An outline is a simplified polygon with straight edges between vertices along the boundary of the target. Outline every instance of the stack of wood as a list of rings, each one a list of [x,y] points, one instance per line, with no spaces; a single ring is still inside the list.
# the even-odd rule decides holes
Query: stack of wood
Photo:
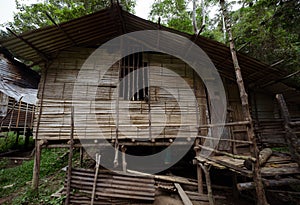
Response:
[[[71,187],[70,198],[70,204],[90,204],[94,195],[93,204],[121,204],[128,203],[132,204],[149,203],[153,203],[155,195],[155,183],[154,179],[148,177],[142,176],[135,176],[126,174],[118,173],[107,171],[99,171],[96,181],[95,180],[95,170],[73,168],[72,171],[70,187]],[[64,192],[66,193],[67,180],[66,179],[65,184]],[[93,188],[95,185],[95,191],[93,194]]]

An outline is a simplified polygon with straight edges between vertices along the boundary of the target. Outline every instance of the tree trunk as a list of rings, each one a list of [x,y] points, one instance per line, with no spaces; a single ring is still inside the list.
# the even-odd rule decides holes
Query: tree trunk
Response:
[[[252,151],[253,156],[257,159],[255,163],[254,162],[253,175],[253,179],[256,185],[257,203],[259,205],[264,205],[268,204],[267,201],[263,185],[260,171],[259,158],[259,151],[257,147],[256,140],[254,135],[254,131],[253,124],[251,116],[249,109],[248,96],[245,89],[241,72],[238,61],[235,47],[232,34],[231,27],[225,6],[225,0],[220,0],[220,3],[222,11],[224,18],[226,30],[229,36],[230,48],[231,53],[234,67],[238,86],[240,93],[240,97],[242,104],[242,110],[245,120],[250,122],[250,124],[247,130],[248,139],[252,141],[253,144]]]
[[[203,5],[201,5],[202,9],[202,26],[205,26],[206,24],[206,9],[205,0],[202,0],[201,4]]]
[[[199,33],[198,32],[198,30],[196,18],[196,0],[193,0],[193,8],[192,19],[194,31],[195,34]]]

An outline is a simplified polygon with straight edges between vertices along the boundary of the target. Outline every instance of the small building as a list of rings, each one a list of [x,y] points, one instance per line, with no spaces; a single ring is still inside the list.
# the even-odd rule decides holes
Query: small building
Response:
[[[2,47],[0,50],[0,79],[1,77],[0,85],[1,111],[0,109],[1,127],[1,132],[8,131],[13,131],[22,132],[24,135],[27,130],[32,132],[34,118],[35,108],[36,103],[37,99],[37,93],[38,85],[40,77],[37,73],[28,67],[24,64],[15,59],[11,53]]]
[[[69,147],[67,143],[70,139],[70,130],[74,130],[75,144],[81,142],[93,146],[100,146],[107,143],[117,150],[125,145],[128,153],[140,155],[157,153],[172,144],[177,147],[165,153],[163,161],[153,165],[158,167],[170,162],[175,155],[188,144],[193,144],[201,150],[205,150],[208,142],[214,144],[208,150],[217,155],[227,153],[238,155],[250,156],[254,145],[248,134],[249,121],[243,116],[242,104],[229,48],[225,45],[204,37],[180,32],[140,18],[122,10],[118,5],[68,22],[23,33],[16,37],[0,40],[1,45],[7,48],[17,57],[39,64],[42,68],[42,74],[39,86],[37,109],[35,118],[34,131],[38,146],[51,147]],[[284,126],[279,107],[275,98],[276,94],[283,94],[293,119],[300,119],[300,91],[284,82],[288,75],[285,71],[272,67],[238,52],[238,58],[249,100],[256,140],[260,148],[286,145]],[[196,43],[205,52],[203,60],[210,59],[212,63],[203,64],[201,69],[210,72],[207,68],[215,67],[218,75],[199,76],[191,63],[177,56],[162,51],[170,51],[180,48],[186,48],[186,57],[198,55],[190,52],[184,40]],[[149,45],[144,42],[123,52],[129,54],[123,57],[121,53],[114,53],[114,47],[105,47],[106,43],[125,34],[130,34],[140,31],[149,32]],[[113,151],[102,159],[112,166],[117,163],[118,158]],[[221,91],[210,88],[219,75],[226,95],[224,97]],[[211,164],[236,169],[239,174],[242,168],[229,165],[219,159],[214,159]],[[166,36],[156,36],[149,30],[168,32],[174,39],[165,39]],[[219,111],[225,119],[221,124],[213,120],[213,116],[218,114]],[[214,127],[225,126],[222,132],[215,136]],[[215,105],[224,100],[225,112]],[[99,69],[104,65],[110,65],[104,73]],[[134,161],[128,161],[127,167],[134,167]],[[74,128],[72,124],[72,107],[74,107]],[[156,49],[150,51],[151,47],[163,47],[160,51]],[[94,55],[99,47],[101,55]],[[126,44],[125,40],[121,38],[119,42]],[[219,143],[214,147],[216,137]],[[192,161],[194,157],[192,154],[188,161]],[[117,59],[113,63],[109,64],[112,59]],[[192,146],[189,153],[194,153]],[[179,41],[174,36],[180,36]],[[180,132],[180,139],[176,139]],[[196,134],[195,138],[190,136]],[[47,145],[42,144],[47,141]]]

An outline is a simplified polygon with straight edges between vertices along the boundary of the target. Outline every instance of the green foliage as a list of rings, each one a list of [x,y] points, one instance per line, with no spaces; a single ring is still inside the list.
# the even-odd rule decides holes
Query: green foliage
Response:
[[[178,30],[184,32],[192,34],[194,31],[192,21],[192,12],[188,5],[192,1],[186,0],[163,0],[159,1],[157,0],[153,3],[151,11],[149,16],[152,21],[157,22],[159,17],[161,18],[161,24]],[[222,26],[219,22],[219,16],[215,19],[210,19],[208,13],[209,13],[208,8],[217,4],[217,1],[213,0],[208,0],[210,1],[205,1],[206,13],[205,20],[206,24],[205,28],[202,33],[203,36],[214,39],[219,41],[223,41]],[[203,20],[202,12],[202,8],[200,4],[196,2],[196,23],[198,28],[201,28]]]
[[[16,142],[17,134],[13,132],[8,132],[6,133],[2,133],[5,137],[0,138],[0,153],[3,152],[5,152],[12,149],[22,149],[24,146],[25,142],[23,138],[24,137],[20,135],[18,140],[18,144],[16,144]],[[30,138],[29,143],[29,145],[33,145],[33,140],[34,139]]]
[[[27,5],[23,3],[26,0],[16,0],[17,9],[19,10],[14,16],[14,22],[9,22],[1,26],[8,27],[17,33],[20,33],[26,31],[35,29],[53,24],[47,16],[46,13],[50,14],[50,16],[54,19],[56,23],[59,23],[71,20],[100,10],[109,6],[110,6],[110,0],[49,0],[41,2],[35,4]],[[132,12],[134,8],[135,4],[135,0],[121,0],[121,4],[124,9]],[[0,35],[4,36],[8,35],[2,31]]]
[[[289,71],[294,71],[299,69],[300,43],[300,38],[299,34],[300,26],[300,0],[288,0],[284,1],[278,0],[259,0],[254,3],[252,3],[240,9],[232,14],[233,24],[233,32],[236,39],[237,48],[238,47],[248,42],[248,46],[244,48],[243,52],[244,52],[251,56],[267,63],[272,64],[283,59],[285,61],[278,67],[282,67]]]
[[[22,165],[11,168],[3,169],[0,170],[0,198],[9,195],[13,193],[22,187],[29,183],[29,186],[32,178],[33,166],[33,160],[28,161],[23,161]],[[67,161],[59,157],[66,151],[63,149],[43,149],[42,152],[41,161],[40,174],[40,178],[43,178],[52,174],[59,170],[63,167],[67,165]],[[30,190],[29,188],[26,196],[31,197]],[[4,189],[4,187],[8,185],[14,185]]]
[[[150,15],[151,20],[157,22],[159,17],[161,18],[161,22],[162,24],[172,28],[180,30],[185,32],[192,33],[193,29],[191,17],[191,13],[187,11],[187,5],[188,5],[187,1],[183,0],[167,0],[157,1],[157,0],[153,3]]]
[[[270,148],[274,151],[285,153],[290,153],[289,148],[287,147],[272,147],[274,148]]]

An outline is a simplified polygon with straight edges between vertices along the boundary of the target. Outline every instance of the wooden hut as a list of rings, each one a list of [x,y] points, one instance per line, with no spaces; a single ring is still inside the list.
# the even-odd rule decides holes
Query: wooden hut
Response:
[[[1,47],[0,54],[0,69],[1,83],[0,87],[1,107],[1,132],[6,131],[13,131],[22,132],[25,134],[26,130],[32,130],[33,126],[33,122],[37,97],[37,90],[40,77],[37,73],[28,67],[24,64],[18,61],[5,49]]]
[[[246,89],[249,95],[250,108],[254,124],[246,120],[243,115],[241,100],[229,48],[225,45],[199,35],[192,35],[180,32],[140,18],[122,10],[118,5],[68,22],[31,31],[6,39],[0,40],[1,45],[5,47],[18,57],[42,65],[42,75],[38,95],[38,108],[36,112],[34,133],[37,144],[35,176],[38,176],[40,147],[69,147],[67,143],[70,139],[71,121],[71,106],[77,103],[94,107],[96,119],[87,119],[85,115],[75,110],[73,118],[88,122],[84,125],[74,123],[75,131],[74,138],[78,140],[78,135],[88,140],[93,138],[92,145],[98,137],[99,126],[104,133],[105,138],[113,145],[135,147],[136,152],[140,151],[139,146],[148,147],[165,147],[170,145],[179,130],[180,122],[178,117],[181,113],[176,100],[170,94],[154,86],[145,88],[136,93],[131,91],[138,82],[147,85],[151,80],[157,83],[168,82],[173,89],[180,87],[176,78],[169,73],[164,73],[158,68],[153,68],[150,74],[146,73],[128,78],[120,89],[116,89],[119,82],[133,71],[146,66],[156,66],[168,68],[186,81],[193,92],[197,103],[182,94],[181,99],[186,101],[188,105],[186,109],[197,109],[189,119],[196,119],[198,129],[197,133],[196,146],[197,153],[203,149],[211,149],[204,146],[203,142],[207,140],[214,140],[210,130],[219,125],[211,123],[211,98],[207,94],[207,90],[200,76],[196,75],[190,65],[175,56],[157,52],[138,52],[123,58],[113,64],[104,75],[105,80],[94,84],[85,85],[83,81],[76,85],[80,71],[88,58],[98,47],[110,40],[122,35],[137,31],[148,30],[160,30],[179,35],[193,42],[203,49],[217,69],[221,77],[225,89],[228,107],[226,122],[221,125],[226,127],[218,147],[211,151],[220,158],[203,159],[197,156],[197,164],[205,163],[221,168],[227,168],[251,177],[251,171],[244,169],[243,165],[231,163],[232,158],[250,159],[253,148],[253,139],[249,138],[249,123],[255,127],[255,140],[260,148],[285,143],[283,122],[275,96],[280,93],[285,98],[292,117],[299,118],[300,108],[300,98],[299,91],[283,82],[288,74],[282,70],[267,65],[238,52],[238,57]],[[121,105],[129,103],[130,118],[125,120],[115,120],[111,111],[112,107],[110,100],[116,101]],[[115,109],[117,116],[126,115],[124,107],[120,106]],[[165,120],[153,110],[157,107],[163,108]],[[163,120],[165,125],[154,138],[151,131],[157,130]],[[148,128],[148,132],[138,132],[138,129],[129,129],[132,124],[141,128]],[[178,142],[178,147],[182,146],[191,139],[187,136]],[[97,66],[97,59],[89,65],[92,70]],[[90,89],[94,89],[94,96],[86,96]],[[121,129],[129,130],[125,136],[120,133]],[[198,180],[202,183],[200,170]],[[109,58],[110,52],[103,53]],[[78,88],[74,95],[74,85]],[[112,164],[114,159],[109,159]],[[231,159],[224,158],[225,155]],[[42,144],[47,141],[47,145]]]

